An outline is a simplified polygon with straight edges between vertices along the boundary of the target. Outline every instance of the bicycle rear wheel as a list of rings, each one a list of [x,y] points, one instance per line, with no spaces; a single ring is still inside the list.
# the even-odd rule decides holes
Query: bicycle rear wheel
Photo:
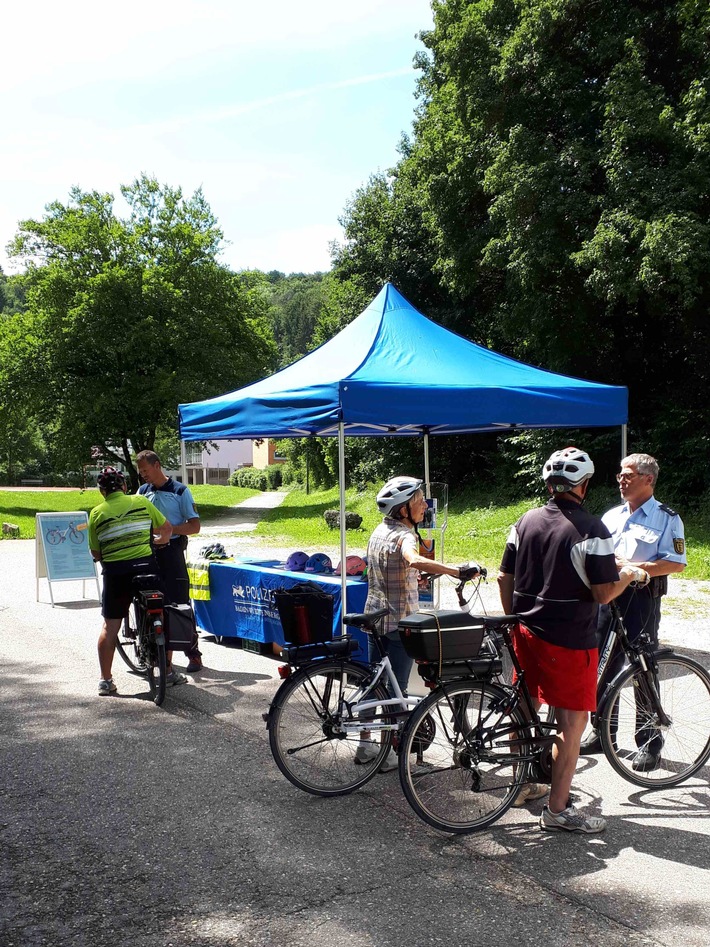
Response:
[[[417,706],[409,717],[401,739],[399,766],[400,779],[405,796],[417,815],[436,829],[455,834],[476,831],[494,823],[511,806],[527,776],[529,760],[519,760],[531,753],[524,717],[520,710],[505,710],[510,695],[497,684],[457,681],[439,688]],[[416,752],[420,725],[427,716],[436,724],[431,744],[418,761]]]
[[[629,667],[617,677],[603,706],[599,730],[604,752],[613,768],[624,778],[637,785],[653,788],[674,786],[696,773],[710,758],[710,675],[700,664],[682,655],[670,653],[656,656],[657,670],[651,683],[643,671],[636,667]],[[657,760],[649,769],[634,769],[640,764],[636,754],[646,749]],[[658,721],[657,698],[671,725],[663,726]],[[649,688],[655,688],[656,697]]]
[[[359,665],[345,661],[324,661],[302,667],[287,679],[275,696],[269,716],[269,737],[272,756],[283,774],[295,787],[312,794],[325,797],[347,794],[362,786],[377,773],[389,750],[391,743],[391,731],[382,731],[379,743],[375,737],[361,742],[359,732],[344,732],[343,727],[344,718],[355,723],[360,717],[349,718],[348,707],[356,693],[370,677],[370,673]],[[379,684],[366,700],[387,699],[386,690]],[[356,759],[356,751],[365,751],[373,758],[361,763]],[[378,711],[371,710],[369,720]]]
[[[147,666],[140,652],[137,627],[136,612],[135,606],[131,604],[129,611],[119,631],[116,647],[119,654],[130,670],[143,676],[147,676]]]
[[[155,704],[159,706],[164,702],[166,688],[167,664],[165,641],[163,633],[155,635],[151,622],[148,622],[148,633],[155,636],[154,647],[151,663],[147,669],[147,673],[151,696]]]

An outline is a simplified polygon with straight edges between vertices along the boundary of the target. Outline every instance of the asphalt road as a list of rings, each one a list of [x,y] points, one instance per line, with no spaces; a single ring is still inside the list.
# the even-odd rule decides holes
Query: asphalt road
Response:
[[[266,945],[348,947],[543,944],[549,947],[601,945],[706,945],[710,939],[708,813],[710,770],[677,789],[650,793],[623,782],[599,756],[582,760],[573,786],[582,804],[609,817],[604,836],[582,837],[541,833],[537,823],[541,802],[510,812],[491,831],[450,839],[418,821],[401,794],[396,773],[382,775],[350,797],[324,801],[301,793],[284,780],[272,761],[261,716],[277,686],[275,662],[204,639],[205,671],[189,684],[169,691],[162,709],[149,702],[145,681],[128,673],[117,657],[114,670],[120,696],[98,699],[95,643],[100,621],[96,601],[80,602],[81,583],[54,587],[66,604],[51,608],[45,581],[41,586],[42,603],[35,602],[34,542],[0,542],[0,943],[5,947],[127,945],[131,947]]]

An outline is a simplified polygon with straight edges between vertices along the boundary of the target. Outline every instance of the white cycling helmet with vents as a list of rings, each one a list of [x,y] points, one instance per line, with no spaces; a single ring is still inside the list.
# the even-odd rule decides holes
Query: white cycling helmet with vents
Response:
[[[542,477],[546,484],[550,485],[556,493],[569,492],[593,476],[595,470],[593,462],[587,453],[575,447],[568,447],[553,453],[543,466]]]
[[[378,508],[384,516],[388,516],[397,508],[407,503],[423,485],[424,481],[406,476],[398,476],[388,480],[378,493],[376,500]]]

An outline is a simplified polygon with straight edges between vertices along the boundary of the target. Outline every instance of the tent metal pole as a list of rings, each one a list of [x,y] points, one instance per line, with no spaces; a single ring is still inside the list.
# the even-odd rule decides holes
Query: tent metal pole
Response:
[[[345,627],[344,616],[346,612],[347,588],[346,549],[346,525],[345,502],[345,463],[344,424],[341,420],[338,425],[339,484],[340,502],[339,522],[340,526],[340,551],[341,573],[341,621],[340,634],[345,635]]]
[[[426,488],[426,496],[430,497],[430,491],[429,487],[430,481],[430,472],[429,449],[429,438],[428,431],[424,431],[424,465],[425,477],[424,477]]]
[[[181,439],[180,444],[180,453],[181,473],[182,483],[187,485],[187,477],[186,454],[186,448],[185,441]]]
[[[621,427],[621,458],[622,460],[628,455],[627,442],[627,425],[623,424]]]

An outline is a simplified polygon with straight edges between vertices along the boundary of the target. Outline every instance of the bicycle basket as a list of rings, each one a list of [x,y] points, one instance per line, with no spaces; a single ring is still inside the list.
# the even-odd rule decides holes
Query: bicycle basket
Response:
[[[333,595],[323,592],[315,583],[303,582],[288,588],[275,589],[274,596],[284,634],[285,641],[293,644],[302,645],[328,641],[333,637]]]
[[[416,660],[436,663],[474,658],[478,655],[484,636],[484,626],[480,618],[475,617],[459,610],[434,610],[418,612],[401,619],[398,625],[401,640],[407,654]]]

